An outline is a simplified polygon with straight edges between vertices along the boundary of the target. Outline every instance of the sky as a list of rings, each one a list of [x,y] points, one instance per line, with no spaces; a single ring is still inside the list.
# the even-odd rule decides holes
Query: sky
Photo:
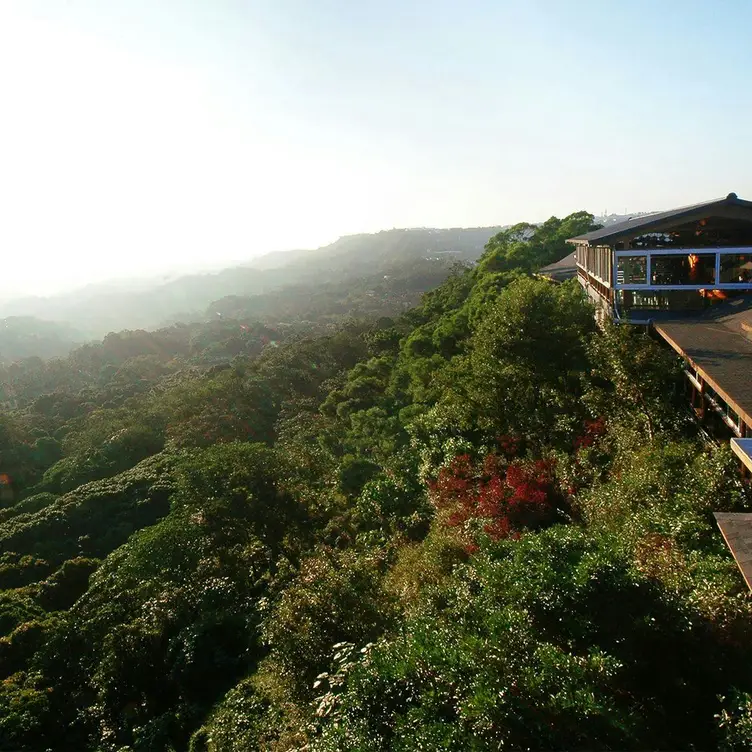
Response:
[[[666,209],[735,192],[752,199],[752,99],[750,95],[752,4],[747,0],[613,0],[245,0],[0,0],[0,257],[4,276],[0,297],[21,293],[47,294],[101,280],[134,277],[248,259],[268,251],[322,246],[342,235],[400,227],[486,226],[539,220],[580,210],[617,213]]]

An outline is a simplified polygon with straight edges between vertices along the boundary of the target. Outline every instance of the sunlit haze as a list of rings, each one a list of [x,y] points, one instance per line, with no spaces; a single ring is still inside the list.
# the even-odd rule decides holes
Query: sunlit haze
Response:
[[[484,2],[240,0],[1,0],[0,236],[4,286],[0,296],[20,292],[47,293],[96,281],[243,260],[271,250],[314,247],[349,233],[412,226],[479,226],[540,219],[581,209],[618,212],[660,209],[735,192],[752,198],[752,151],[745,143],[752,126],[748,76],[752,66],[752,4],[745,2]]]

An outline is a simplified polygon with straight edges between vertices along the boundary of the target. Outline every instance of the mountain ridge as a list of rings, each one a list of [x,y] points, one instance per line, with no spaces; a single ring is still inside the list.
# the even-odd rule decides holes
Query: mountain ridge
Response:
[[[502,227],[479,228],[386,230],[380,233],[345,236],[326,246],[311,250],[280,251],[214,272],[184,275],[168,281],[155,280],[151,288],[145,285],[138,289],[118,289],[106,283],[88,285],[82,289],[46,297],[28,297],[0,303],[0,316],[28,316],[69,324],[93,339],[111,330],[158,327],[179,317],[202,318],[208,304],[227,296],[264,294],[289,285],[304,282],[312,284],[372,275],[399,262],[417,260],[433,254],[454,255],[460,260],[474,261],[481,255],[486,241]]]
[[[268,295],[292,285],[312,285],[355,280],[393,271],[396,265],[424,260],[433,261],[452,259],[472,264],[480,257],[489,239],[505,228],[501,226],[464,228],[392,228],[373,233],[359,233],[342,236],[333,242],[315,249],[297,249],[273,252],[217,270],[132,280],[91,283],[76,290],[49,296],[29,296],[0,302],[0,317],[33,317],[44,321],[61,323],[77,330],[83,340],[100,338],[109,332],[127,329],[152,329],[179,321],[204,321],[207,307],[216,301],[233,296]],[[596,218],[599,223],[608,224],[624,219],[623,214]]]

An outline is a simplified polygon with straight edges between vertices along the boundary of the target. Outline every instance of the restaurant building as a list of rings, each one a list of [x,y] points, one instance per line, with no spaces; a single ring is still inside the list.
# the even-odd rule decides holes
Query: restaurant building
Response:
[[[630,219],[572,238],[575,252],[558,263],[571,267],[573,259],[576,276],[594,303],[599,318],[609,317],[617,322],[648,326],[683,359],[688,396],[697,419],[716,437],[727,437],[747,476],[752,472],[752,204],[731,193],[724,198]],[[716,519],[746,581],[752,590],[752,514],[716,513]]]
[[[618,322],[649,326],[684,359],[689,396],[696,416],[716,434],[726,432],[732,439],[732,447],[747,468],[752,471],[752,204],[731,193],[722,198],[664,212],[636,217],[569,239],[575,247],[574,262],[577,278],[595,304],[599,317],[609,316]]]

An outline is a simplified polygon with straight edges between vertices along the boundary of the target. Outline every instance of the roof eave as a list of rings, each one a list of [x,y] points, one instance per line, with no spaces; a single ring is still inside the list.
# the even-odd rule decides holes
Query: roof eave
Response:
[[[723,206],[738,206],[752,209],[752,201],[740,199],[733,193],[724,198],[690,206],[683,210],[664,212],[659,213],[653,222],[648,221],[640,225],[628,226],[630,221],[618,223],[613,226],[614,230],[594,238],[590,236],[602,231],[598,230],[569,239],[567,242],[590,245],[590,241],[595,241],[599,244],[612,244],[624,238],[635,236],[635,230],[640,234],[657,231],[661,228],[668,229],[683,220],[696,215],[703,215],[707,212]]]

